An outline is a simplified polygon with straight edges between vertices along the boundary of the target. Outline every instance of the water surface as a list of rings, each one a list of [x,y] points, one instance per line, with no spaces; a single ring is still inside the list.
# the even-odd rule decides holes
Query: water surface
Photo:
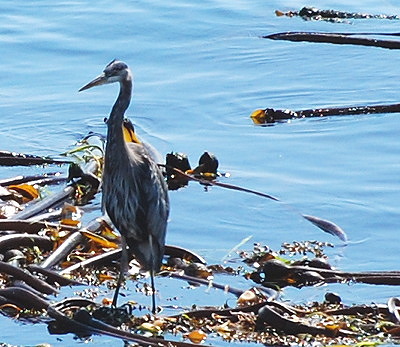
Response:
[[[371,20],[346,23],[306,22],[299,18],[275,18],[274,9],[295,10],[307,4],[294,0],[283,4],[278,1],[222,1],[212,0],[197,2],[177,1],[88,1],[54,2],[42,0],[33,3],[7,2],[0,3],[0,110],[2,119],[0,149],[42,155],[56,155],[72,147],[76,141],[91,131],[105,133],[103,119],[108,113],[117,93],[117,86],[109,86],[79,93],[78,89],[99,73],[110,60],[118,58],[127,62],[135,74],[135,90],[128,116],[134,120],[138,134],[164,154],[171,151],[187,152],[193,165],[205,149],[215,153],[220,160],[220,170],[232,174],[226,182],[273,194],[285,203],[278,203],[242,193],[213,188],[205,192],[203,187],[193,184],[187,188],[170,194],[172,207],[167,242],[191,249],[202,255],[211,263],[219,263],[235,245],[252,234],[252,239],[244,248],[251,249],[254,241],[278,248],[285,241],[316,239],[341,244],[338,240],[322,232],[301,218],[299,213],[311,214],[334,221],[349,233],[350,245],[333,250],[332,262],[342,270],[398,270],[397,258],[400,248],[397,238],[400,210],[399,115],[391,114],[298,120],[269,127],[255,127],[248,116],[255,108],[301,109],[336,106],[398,103],[398,69],[400,58],[398,51],[364,47],[261,40],[261,35],[290,30],[364,32],[398,32],[398,21]],[[74,345],[72,336],[53,337],[47,334],[44,326],[22,325],[0,317],[1,341],[13,344],[32,344],[48,342],[54,345]],[[346,303],[386,302],[389,297],[397,295],[397,288],[358,286],[334,287]],[[399,14],[400,8],[395,1],[365,1],[362,5],[356,1],[320,1],[318,6],[322,8],[373,13]],[[199,288],[190,297],[187,291],[180,292],[182,305],[191,305],[196,297],[220,303],[232,299]],[[330,287],[287,291],[287,298],[305,303],[310,297],[319,301]],[[181,284],[159,279],[161,305]],[[41,171],[36,168],[0,168],[0,178]],[[110,338],[94,337],[96,344],[108,345]],[[246,288],[253,285],[239,278],[237,285]]]

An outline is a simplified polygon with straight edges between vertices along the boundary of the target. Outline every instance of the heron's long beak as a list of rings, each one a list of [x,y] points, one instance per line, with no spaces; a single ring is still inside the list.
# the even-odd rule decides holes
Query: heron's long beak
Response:
[[[96,86],[100,85],[105,84],[107,83],[107,79],[104,73],[103,73],[87,84],[81,88],[80,87],[79,92],[93,87]]]

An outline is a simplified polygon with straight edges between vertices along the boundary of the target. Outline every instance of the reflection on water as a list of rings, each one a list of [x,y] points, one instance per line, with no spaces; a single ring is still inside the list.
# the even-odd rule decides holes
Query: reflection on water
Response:
[[[297,109],[399,102],[397,70],[400,58],[398,52],[384,49],[323,44],[278,42],[260,39],[260,35],[292,30],[397,32],[397,23],[392,21],[354,21],[350,24],[336,24],[275,17],[274,9],[288,10],[301,8],[304,4],[294,0],[284,7],[280,2],[206,1],[201,3],[138,1],[119,4],[106,0],[95,3],[83,1],[54,3],[44,0],[32,4],[4,3],[0,5],[0,35],[2,55],[0,69],[1,149],[42,155],[62,153],[89,131],[105,133],[103,119],[108,113],[117,93],[117,88],[100,88],[83,97],[76,91],[114,57],[124,60],[134,69],[135,90],[128,116],[133,118],[138,133],[163,153],[174,151],[184,152],[196,159],[206,150],[218,155],[221,170],[232,174],[224,181],[264,192],[279,197],[285,203],[278,203],[255,196],[214,187],[205,192],[202,186],[191,183],[188,188],[171,193],[172,208],[167,242],[193,249],[212,263],[217,263],[240,241],[252,234],[252,241],[268,244],[276,248],[284,241],[316,239],[338,242],[333,237],[320,231],[301,218],[299,213],[310,214],[334,221],[347,232],[351,243],[346,247],[334,249],[333,260],[343,270],[397,269],[396,257],[400,246],[393,240],[398,231],[400,165],[397,157],[400,150],[398,136],[400,125],[397,114],[299,120],[264,128],[253,126],[248,116],[254,109],[267,107]],[[382,5],[372,1],[362,3],[336,2],[339,10],[399,14],[398,5],[389,1]],[[345,301],[384,301],[391,295],[396,295],[394,288],[362,288],[355,297],[350,289],[341,293]],[[0,168],[0,178],[39,170]],[[27,341],[10,337],[8,343],[23,343]],[[320,7],[331,8],[331,3],[323,2]],[[323,287],[314,295],[323,297]],[[252,248],[251,241],[245,247]]]

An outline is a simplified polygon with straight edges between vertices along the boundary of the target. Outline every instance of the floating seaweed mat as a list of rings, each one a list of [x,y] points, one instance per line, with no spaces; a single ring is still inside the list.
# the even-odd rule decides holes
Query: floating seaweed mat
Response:
[[[343,44],[370,46],[391,49],[400,49],[400,41],[396,40],[386,40],[371,38],[356,37],[353,35],[360,35],[357,33],[334,33],[312,32],[284,32],[280,33],[276,33],[264,36],[262,38],[277,40],[297,41],[316,42],[322,43]],[[360,33],[363,35],[398,35],[398,33]]]
[[[293,17],[297,16],[301,17],[305,20],[321,20],[328,21],[341,22],[345,19],[377,19],[400,20],[399,16],[395,15],[377,14],[360,13],[339,11],[337,10],[324,10],[313,7],[306,6],[297,11],[291,11],[285,12],[278,10],[275,11],[276,16],[282,16]]]

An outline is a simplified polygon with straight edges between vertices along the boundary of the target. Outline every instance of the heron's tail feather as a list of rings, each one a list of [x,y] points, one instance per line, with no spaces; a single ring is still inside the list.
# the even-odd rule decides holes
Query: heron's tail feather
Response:
[[[164,247],[154,240],[151,235],[150,235],[148,240],[142,241],[138,241],[131,238],[126,239],[131,254],[133,254],[141,266],[143,270],[148,271],[152,270],[157,273],[160,269],[164,252]]]

